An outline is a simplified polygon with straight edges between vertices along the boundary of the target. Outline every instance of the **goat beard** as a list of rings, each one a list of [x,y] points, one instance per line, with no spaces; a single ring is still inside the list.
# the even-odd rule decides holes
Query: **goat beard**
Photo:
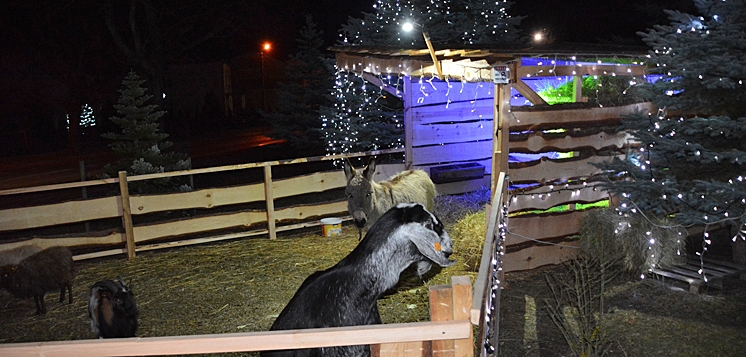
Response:
[[[359,241],[363,240],[362,239],[362,228],[360,227],[358,227],[359,237]]]

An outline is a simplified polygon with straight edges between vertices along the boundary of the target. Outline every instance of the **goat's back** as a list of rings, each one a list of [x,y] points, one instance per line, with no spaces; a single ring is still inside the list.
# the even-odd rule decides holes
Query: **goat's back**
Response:
[[[274,322],[270,330],[285,330],[363,325],[377,324],[381,323],[376,297],[371,296],[365,297],[367,283],[349,278],[355,274],[348,268],[340,268],[335,266],[325,271],[319,271],[306,278],[296,293]],[[364,345],[309,349],[266,351],[261,353],[262,357],[291,357],[313,356],[336,357],[358,356],[365,357],[370,355],[369,347]]]

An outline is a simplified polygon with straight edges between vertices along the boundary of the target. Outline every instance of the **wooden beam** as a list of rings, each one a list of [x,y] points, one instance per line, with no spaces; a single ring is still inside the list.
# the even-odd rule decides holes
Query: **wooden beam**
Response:
[[[547,105],[548,103],[540,96],[529,86],[521,79],[519,78],[513,83],[513,87],[528,100],[534,105]]]
[[[512,196],[507,204],[510,213],[526,210],[545,210],[555,206],[571,203],[588,203],[600,201],[609,198],[609,193],[601,189],[596,189],[593,183],[588,185],[570,185],[566,187],[561,186],[562,190],[554,192],[547,186],[534,190],[526,191],[525,193],[520,190],[516,190],[509,192]]]
[[[580,244],[576,241],[565,241],[558,245],[543,245],[539,244],[516,251],[506,253],[503,257],[503,269],[505,272],[529,270],[546,265],[552,265],[561,263],[575,257],[578,251],[577,247]]]
[[[548,107],[547,110],[530,110],[523,111],[518,108],[514,108],[509,118],[512,131],[529,130],[539,130],[559,128],[566,128],[582,124],[593,124],[597,122],[619,120],[624,115],[631,114],[637,111],[641,111],[644,113],[655,113],[658,109],[653,103],[647,102],[642,103],[637,103],[616,107],[599,107],[576,109],[565,109]]]
[[[593,64],[589,65],[561,65],[531,66],[521,66],[517,68],[517,76],[521,78],[564,76],[609,75],[640,76],[646,74],[647,67],[643,65],[621,64]]]
[[[412,77],[406,77],[404,80],[404,95],[403,99],[404,105],[404,125],[405,143],[404,141],[405,149],[405,169],[411,169],[414,165],[414,156],[413,151],[414,137],[413,118],[412,95],[413,86],[412,85]]]
[[[126,171],[119,171],[118,176],[119,176],[120,196],[122,211],[122,220],[125,231],[125,236],[128,259],[134,259],[136,254],[135,247],[135,241],[130,201],[128,187],[127,175]]]
[[[362,77],[367,81],[385,91],[400,99],[404,98],[403,97],[403,92],[387,84],[385,84],[377,77],[368,73],[363,73]]]
[[[470,320],[470,314],[472,303],[472,285],[469,276],[451,276],[451,285],[453,292],[453,320]],[[473,357],[474,353],[474,347],[473,332],[469,337],[464,339],[458,339],[454,341],[454,352],[456,357]]]
[[[430,317],[432,321],[449,321],[453,320],[453,291],[450,285],[437,285],[429,287],[429,299]],[[432,357],[455,357],[454,350],[454,340],[441,340],[432,342]]]
[[[276,239],[276,235],[275,214],[274,205],[273,186],[272,181],[271,166],[264,166],[264,186],[265,190],[266,210],[267,220],[269,235],[269,239]]]
[[[119,198],[112,196],[87,200],[73,201],[39,206],[16,208],[0,210],[0,231],[18,230],[87,221],[99,219],[119,217],[121,216],[119,208]]]
[[[539,241],[572,236],[580,232],[582,221],[585,211],[572,211],[568,212],[536,215],[537,214],[529,214],[510,217],[510,229],[505,238],[505,246],[510,248],[510,246]]]
[[[73,357],[104,356],[147,356],[185,354],[245,352],[355,345],[360,345],[428,340],[459,339],[468,337],[472,328],[470,322],[463,321],[450,321],[376,325],[295,330],[203,335],[194,335],[159,337],[99,339],[65,341],[0,344],[0,355],[17,357],[44,356]]]
[[[575,151],[584,148],[592,148],[596,150],[607,149],[607,148],[620,149],[624,148],[633,137],[628,132],[618,132],[614,133],[600,132],[585,136],[574,136],[568,131],[565,136],[560,137],[556,135],[544,135],[540,130],[532,134],[522,141],[510,141],[510,150],[516,153],[518,148],[522,152],[531,152],[535,153],[551,151]]]

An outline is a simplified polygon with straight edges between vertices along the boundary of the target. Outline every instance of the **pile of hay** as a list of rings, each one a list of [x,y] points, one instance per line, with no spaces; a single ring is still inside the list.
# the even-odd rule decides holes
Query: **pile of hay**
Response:
[[[344,225],[340,236],[328,238],[322,236],[320,227],[279,237],[275,241],[261,237],[139,253],[132,261],[119,256],[75,263],[77,272],[73,288],[74,303],[70,305],[57,303],[58,293],[48,294],[46,298],[49,312],[44,316],[35,316],[34,300],[21,300],[13,298],[6,292],[0,292],[0,324],[5,327],[0,330],[0,343],[89,339],[95,338],[87,319],[87,295],[89,287],[97,281],[121,276],[126,282],[130,281],[140,310],[138,337],[145,337],[266,331],[306,277],[316,271],[331,267],[350,252],[358,243],[358,233],[356,227]],[[402,275],[402,280],[396,292],[378,301],[383,323],[403,323],[429,320],[428,286],[448,284],[451,276],[468,275],[474,280],[476,274],[466,270],[462,263],[441,269],[435,267],[422,280],[409,270]],[[467,260],[459,233],[453,232],[454,250],[453,258],[460,262]],[[449,234],[454,226],[444,219]],[[454,215],[449,215],[449,219],[456,219]]]

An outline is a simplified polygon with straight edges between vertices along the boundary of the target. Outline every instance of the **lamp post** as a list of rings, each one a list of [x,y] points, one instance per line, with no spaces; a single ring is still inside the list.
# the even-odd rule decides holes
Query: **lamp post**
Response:
[[[261,75],[262,97],[262,108],[266,113],[267,109],[266,93],[265,82],[265,68],[264,61],[265,53],[269,53],[271,49],[271,42],[264,42],[261,47],[260,53],[261,65]]]
[[[428,33],[424,28],[424,26],[418,23],[410,21],[407,21],[402,25],[402,29],[406,32],[411,31],[416,25],[421,29],[423,37],[427,46],[429,52],[433,61],[435,68],[438,74],[440,79],[444,79],[443,75],[441,65],[437,58]]]

